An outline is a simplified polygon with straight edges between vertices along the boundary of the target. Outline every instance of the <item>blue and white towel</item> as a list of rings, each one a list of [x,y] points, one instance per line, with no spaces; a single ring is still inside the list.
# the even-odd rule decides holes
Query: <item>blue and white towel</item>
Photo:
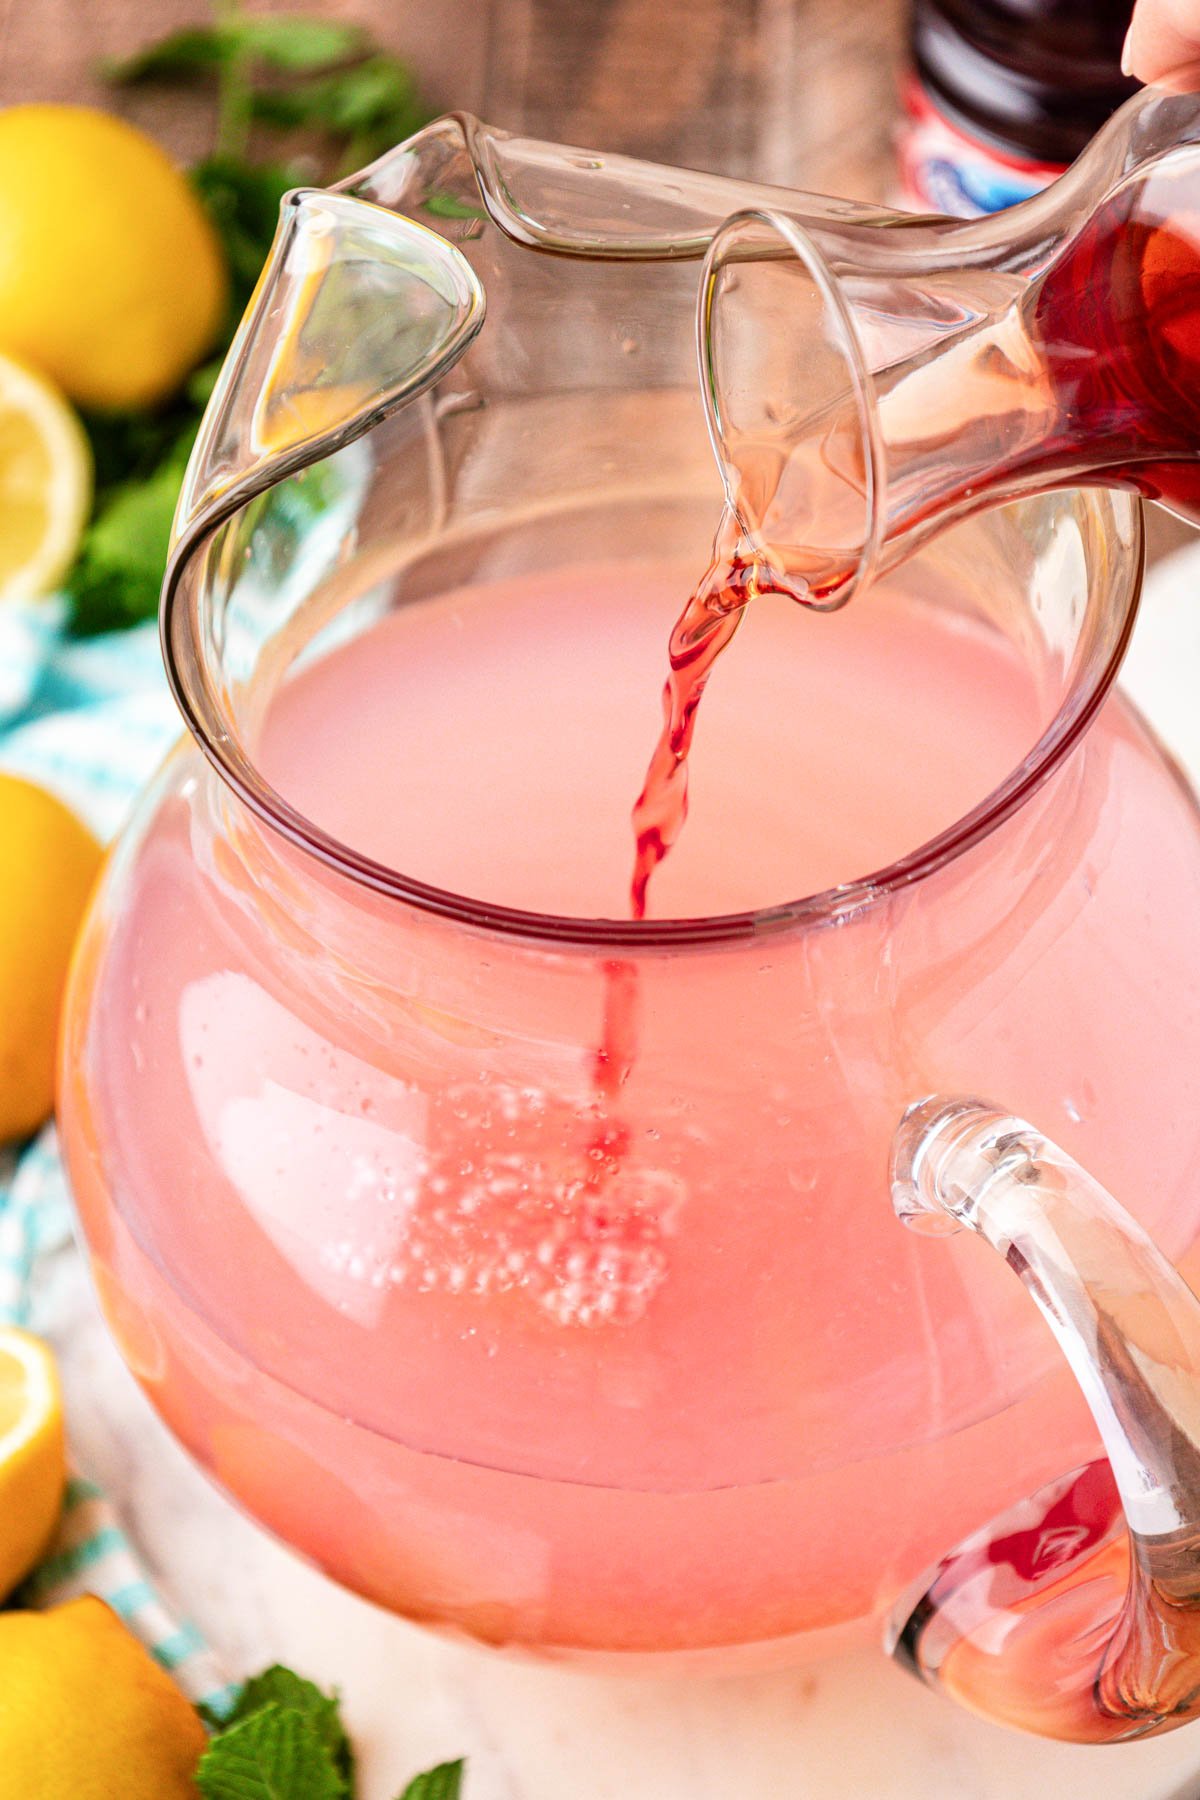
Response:
[[[154,626],[77,642],[63,635],[61,608],[53,601],[0,607],[0,768],[24,775],[57,793],[105,841],[120,828],[137,792],[180,732],[179,719],[165,683]],[[195,1700],[222,1717],[236,1692],[194,1627],[176,1618],[153,1587],[113,1508],[94,1485],[76,1473],[69,1482],[60,1534],[49,1556],[21,1590],[21,1603],[44,1607],[89,1591],[106,1600]],[[0,1324],[16,1324],[52,1339],[62,1319],[59,1273],[71,1250],[71,1206],[52,1125],[23,1151],[0,1151]]]

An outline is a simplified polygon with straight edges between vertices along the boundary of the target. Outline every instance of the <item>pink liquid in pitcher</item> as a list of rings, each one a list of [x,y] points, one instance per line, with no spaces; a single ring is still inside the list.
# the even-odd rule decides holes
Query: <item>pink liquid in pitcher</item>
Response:
[[[535,912],[621,919],[630,916],[631,805],[643,778],[660,711],[657,677],[687,572],[637,563],[469,590],[394,616],[284,689],[270,714],[258,762],[272,784],[315,823],[374,858],[440,888]],[[722,605],[720,635],[704,643],[709,663],[738,616],[744,621],[735,652],[720,659],[687,764],[697,806],[647,888],[649,917],[706,917],[785,902],[880,868],[952,823],[1001,781],[1037,736],[1034,698],[1018,662],[996,641],[953,626],[933,633],[919,608],[858,608],[833,622],[806,617],[792,600],[766,593],[739,615]]]
[[[175,761],[128,859],[124,902],[83,947],[72,1016],[90,1023],[67,1044],[62,1123],[102,1298],[126,1357],[169,1424],[231,1494],[332,1574],[393,1609],[498,1642],[561,1651],[758,1652],[871,1615],[967,1531],[1091,1451],[1092,1433],[1057,1353],[1008,1272],[965,1238],[932,1255],[892,1218],[884,1181],[891,1130],[912,1092],[983,1088],[1058,1130],[1179,1254],[1195,1235],[1195,1149],[1178,1135],[1198,1109],[1200,994],[1186,946],[1200,905],[1200,846],[1192,803],[1119,700],[1049,782],[983,844],[908,891],[806,929],[760,927],[691,950],[522,942],[367,894],[365,925],[346,924],[303,858],[252,822],[226,840],[208,823],[218,783],[194,752]],[[255,756],[269,781],[298,810],[364,855],[450,892],[556,915],[628,919],[632,801],[657,727],[655,675],[688,571],[633,562],[502,582],[405,608],[292,676],[268,710]],[[768,596],[750,608],[708,691],[691,761],[691,818],[646,895],[651,921],[770,908],[881,868],[962,818],[1022,760],[1041,728],[1034,685],[1001,637],[892,585],[832,621]],[[1166,1144],[1152,1193],[1135,1192],[1149,1130]],[[613,1040],[636,990],[636,1045]]]

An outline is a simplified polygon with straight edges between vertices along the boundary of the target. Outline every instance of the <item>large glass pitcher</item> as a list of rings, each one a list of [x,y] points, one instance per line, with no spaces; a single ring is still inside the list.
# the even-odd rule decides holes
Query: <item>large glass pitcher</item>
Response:
[[[514,882],[555,747],[529,763],[528,806],[493,807],[487,786],[530,749],[520,730],[460,759],[458,835],[500,846],[477,886],[431,879],[394,783],[454,754],[491,687],[460,684],[477,642],[508,658],[493,687],[530,671],[530,734],[555,667],[575,700],[657,682],[678,579],[699,574],[723,501],[695,375],[692,324],[700,257],[722,218],[781,199],[817,224],[891,227],[883,214],[519,140],[453,118],[433,126],[335,195],[296,196],[208,416],[183,498],[163,617],[167,662],[191,737],[166,764],[112,858],[77,956],[63,1047],[61,1128],[100,1299],[130,1368],[181,1441],[231,1496],[330,1574],[396,1611],[494,1643],[558,1655],[767,1661],[872,1632],[950,1548],[1099,1453],[1097,1430],[1069,1367],[1002,1261],[970,1234],[931,1246],[896,1223],[887,1176],[897,1122],[926,1095],[987,1093],[1049,1132],[1121,1198],[1180,1269],[1200,1237],[1200,825],[1191,796],[1112,683],[1133,618],[1143,557],[1138,501],[1106,490],[1048,493],[958,523],[835,620],[783,605],[757,653],[760,673],[854,631],[866,669],[879,633],[897,659],[859,706],[867,788],[881,792],[874,860],[787,879],[838,806],[768,773],[801,724],[788,683],[769,691],[756,783],[788,823],[770,882],[747,878],[750,790],[731,804],[716,903],[704,917],[671,907],[639,923],[574,896],[595,823],[566,796],[548,906],[534,911]],[[640,656],[621,662],[605,607],[589,612],[588,651],[537,660],[587,582],[647,601]],[[953,758],[921,750],[922,729],[967,673],[975,713]],[[902,686],[907,728],[891,730],[885,699]],[[650,744],[625,746],[632,777]],[[514,638],[514,582],[528,599]],[[614,1052],[613,1018],[635,1027]]]

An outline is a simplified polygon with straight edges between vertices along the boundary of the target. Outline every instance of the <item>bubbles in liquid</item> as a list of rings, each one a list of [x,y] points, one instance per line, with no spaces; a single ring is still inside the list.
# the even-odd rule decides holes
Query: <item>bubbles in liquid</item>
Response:
[[[495,1084],[486,1089],[463,1085],[447,1088],[431,1120],[429,1161],[407,1215],[402,1238],[383,1265],[370,1246],[336,1245],[341,1270],[372,1285],[475,1299],[510,1296],[553,1325],[572,1327],[628,1325],[640,1320],[669,1274],[669,1242],[677,1227],[685,1192],[678,1176],[631,1153],[609,1154],[603,1149],[605,1121],[538,1088]]]

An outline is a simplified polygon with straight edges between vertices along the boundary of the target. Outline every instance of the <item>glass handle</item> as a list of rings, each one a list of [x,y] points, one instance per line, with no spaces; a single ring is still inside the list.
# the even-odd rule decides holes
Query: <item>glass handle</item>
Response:
[[[899,1128],[893,1152],[892,1195],[900,1219],[928,1235],[972,1229],[1002,1254],[1037,1303],[1073,1370],[1099,1428],[1108,1459],[1068,1473],[961,1544],[896,1612],[888,1646],[927,1682],[984,1714],[1061,1740],[1112,1742],[1171,1729],[1200,1713],[1200,1302],[1142,1229],[1093,1178],[1029,1124],[977,1099],[932,1099],[909,1110]]]

